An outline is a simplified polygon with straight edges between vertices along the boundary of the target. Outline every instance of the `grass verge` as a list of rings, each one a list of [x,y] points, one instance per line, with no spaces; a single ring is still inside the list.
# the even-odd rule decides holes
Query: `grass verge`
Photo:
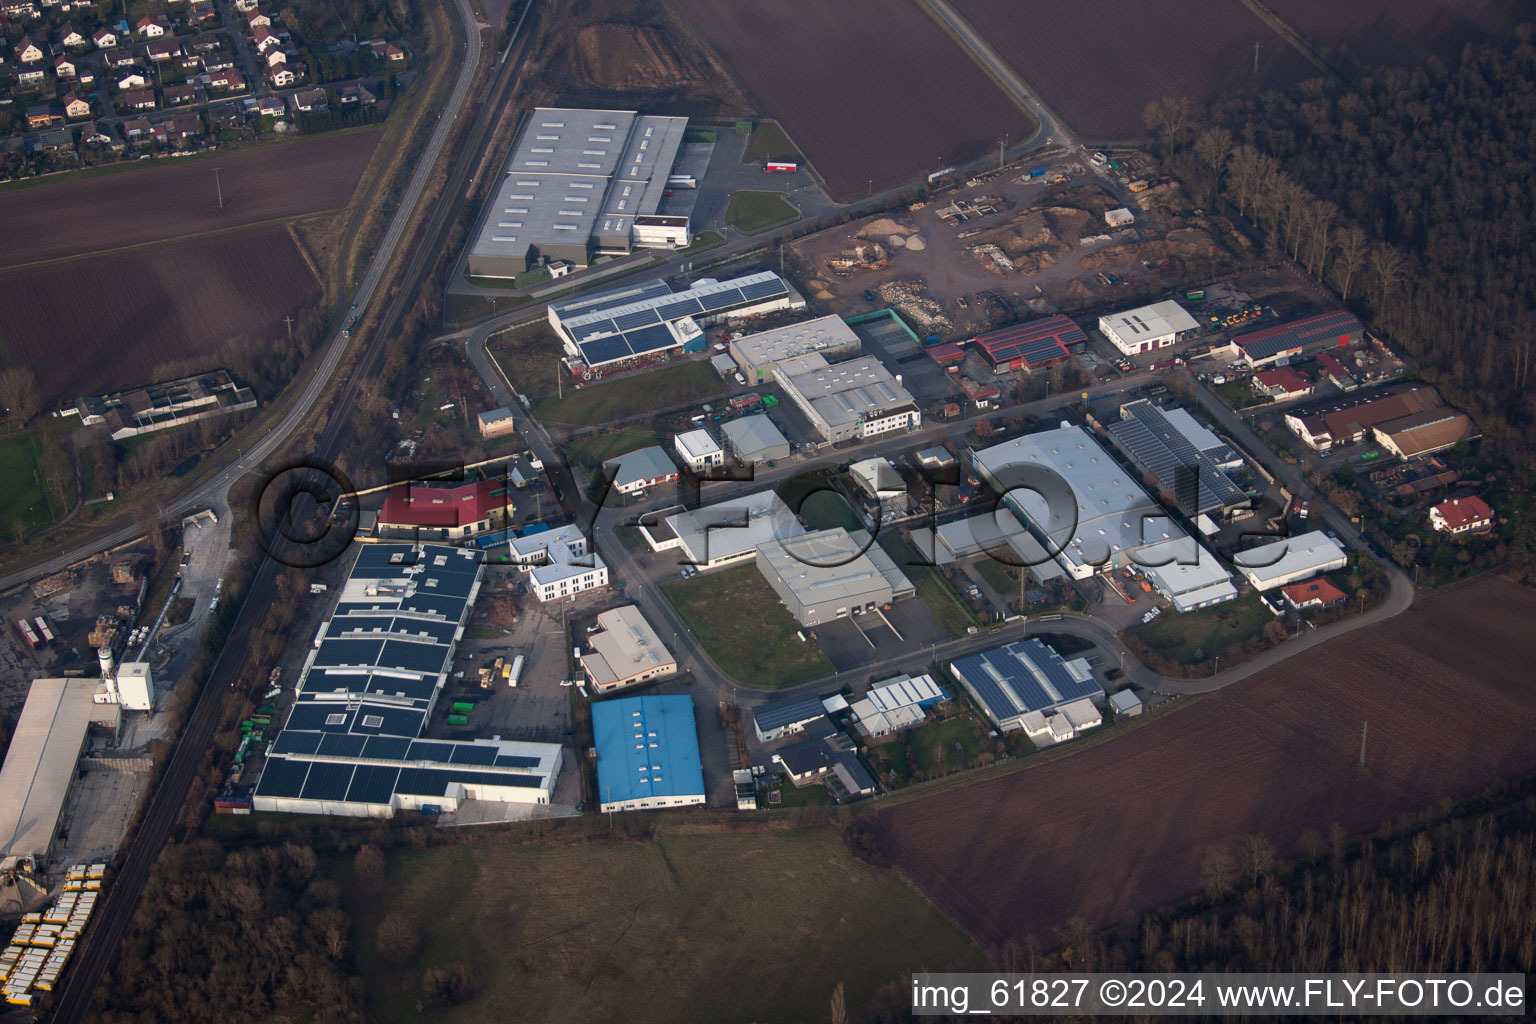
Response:
[[[547,427],[568,427],[598,425],[659,409],[703,401],[726,393],[726,384],[709,363],[688,361],[583,387],[579,390],[567,389],[563,398],[546,397],[535,406],[534,416]]]
[[[798,220],[802,214],[785,200],[784,193],[771,191],[742,190],[731,195],[726,214],[726,222],[745,234],[754,234]]]
[[[879,542],[914,585],[917,595],[928,607],[940,627],[950,638],[966,635],[971,627],[980,625],[980,621],[967,603],[943,574],[934,566],[921,564],[924,560],[915,547],[886,530],[880,533]]]
[[[760,163],[770,160],[781,161],[804,162],[803,156],[778,123],[773,121],[760,121],[755,124],[744,149],[742,161],[747,164]]]

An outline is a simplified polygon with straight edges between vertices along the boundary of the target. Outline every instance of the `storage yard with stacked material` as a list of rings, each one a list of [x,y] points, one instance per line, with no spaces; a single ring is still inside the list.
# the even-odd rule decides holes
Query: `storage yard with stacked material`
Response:
[[[25,914],[7,946],[0,953],[0,991],[10,1005],[26,1007],[33,1005],[36,994],[53,992],[93,912],[106,870],[106,863],[74,864],[67,869],[61,892],[46,909]]]

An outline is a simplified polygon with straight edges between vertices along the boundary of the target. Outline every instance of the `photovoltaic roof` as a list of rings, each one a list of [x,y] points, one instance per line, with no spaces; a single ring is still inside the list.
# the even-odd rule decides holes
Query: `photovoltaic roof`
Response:
[[[785,698],[769,702],[753,709],[753,716],[758,729],[765,732],[798,722],[810,720],[826,712],[821,697],[807,697]]]
[[[1151,473],[1162,487],[1172,491],[1186,511],[1197,514],[1218,510],[1242,503],[1246,498],[1246,494],[1229,479],[1213,458],[1200,451],[1170,423],[1162,411],[1146,400],[1126,404],[1121,411],[1127,417],[1108,425],[1109,434],[1143,471]]]
[[[1090,677],[1080,681],[1068,669],[1059,655],[1035,637],[1001,647],[957,659],[951,664],[999,721],[1032,711],[1044,711],[1078,699],[1102,695],[1102,688]]]
[[[1363,325],[1356,316],[1347,310],[1339,309],[1288,323],[1258,330],[1233,337],[1232,342],[1242,349],[1250,359],[1265,359],[1284,351],[1322,342],[1335,341],[1363,332]]]
[[[1068,357],[1067,346],[1086,342],[1086,335],[1076,323],[1061,314],[1051,317],[990,332],[977,336],[973,342],[983,349],[995,364],[1021,360],[1028,366],[1035,366]]]

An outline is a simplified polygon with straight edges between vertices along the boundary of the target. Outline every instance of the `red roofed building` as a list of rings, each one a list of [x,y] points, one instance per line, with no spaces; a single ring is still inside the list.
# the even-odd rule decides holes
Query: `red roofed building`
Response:
[[[1493,523],[1493,513],[1491,507],[1480,497],[1473,496],[1465,498],[1452,499],[1435,506],[1429,511],[1429,522],[1436,531],[1449,533],[1453,535],[1490,529]]]
[[[1313,383],[1300,372],[1288,366],[1260,372],[1253,376],[1253,386],[1257,392],[1273,399],[1281,400],[1302,397],[1311,393]]]
[[[1080,350],[1087,340],[1087,336],[1077,324],[1065,316],[1058,315],[986,333],[975,337],[974,342],[996,370],[1041,369],[1066,361],[1074,349]]]
[[[1347,596],[1344,592],[1324,577],[1288,585],[1282,588],[1282,593],[1286,602],[1295,610],[1299,611],[1315,608],[1326,608],[1343,602]]]
[[[1345,390],[1350,390],[1357,386],[1355,379],[1335,356],[1328,352],[1319,352],[1316,357],[1316,361],[1319,367],[1336,385]]]
[[[925,349],[929,356],[941,365],[958,365],[964,359],[964,350],[959,344],[951,342],[929,346]]]
[[[491,531],[494,522],[499,527],[511,505],[504,481],[489,479],[455,486],[420,482],[402,484],[391,489],[378,516],[378,534],[382,537],[430,540],[439,539],[457,540]]]

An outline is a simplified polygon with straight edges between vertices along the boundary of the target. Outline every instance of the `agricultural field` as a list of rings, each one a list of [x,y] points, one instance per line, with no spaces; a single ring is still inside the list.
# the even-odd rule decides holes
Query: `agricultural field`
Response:
[[[1292,856],[1337,825],[1350,834],[1366,833],[1445,798],[1460,798],[1536,768],[1536,749],[1529,744],[1529,723],[1536,715],[1536,683],[1523,667],[1536,657],[1536,639],[1526,626],[1536,614],[1536,592],[1499,576],[1431,597],[1386,624],[1339,639],[1165,717],[1105,742],[994,780],[884,809],[873,816],[877,834],[902,870],[985,945],[1032,935],[1049,945],[1061,923],[1076,916],[1093,926],[1107,926],[1198,892],[1207,858],[1253,834],[1265,837],[1281,856]],[[1357,767],[1363,724],[1369,724],[1365,769]],[[1478,723],[1472,728],[1445,728],[1450,721]]]
[[[1144,136],[1142,114],[1147,102],[1164,95],[1181,95],[1203,104],[1233,91],[1282,88],[1319,73],[1302,54],[1240,3],[1191,6],[1178,0],[1103,0],[1099,3],[1034,5],[1025,19],[1014,0],[955,0],[954,7],[1072,129],[1091,140],[1128,140]],[[1254,73],[1255,44],[1259,47],[1258,74]]]
[[[980,970],[985,962],[980,949],[897,876],[853,859],[833,828],[717,832],[678,828],[644,842],[593,839],[546,846],[490,841],[391,854],[382,886],[370,891],[345,861],[333,869],[350,903],[361,971],[373,1016],[383,1024],[421,1020],[424,973],[462,963],[478,982],[474,996],[454,1007],[433,1007],[431,1017],[455,1024],[521,1019],[554,1023],[611,1020],[684,1024],[749,1019],[764,1022],[825,1020],[834,988],[843,984],[849,1020],[861,1020],[887,984],[904,990],[906,974],[914,968]],[[893,1005],[907,1006],[897,991]]]
[[[28,188],[0,190],[0,222],[7,224],[7,244],[0,244],[0,269],[250,225],[274,219],[309,215],[345,205],[380,139],[382,128],[330,133],[312,140],[268,145],[230,154],[154,163],[117,172],[75,177]],[[222,189],[223,209],[217,203]]]
[[[1454,5],[1427,0],[1356,0],[1350,3],[1338,3],[1333,0],[1272,0],[1267,7],[1329,58],[1351,57],[1368,64],[1414,66],[1433,56],[1453,61],[1466,43],[1480,43],[1508,38],[1522,17],[1520,5],[1498,3],[1493,0],[1462,0]]]
[[[802,642],[796,635],[800,628],[756,567],[751,563],[716,571],[666,586],[663,590],[699,644],[723,671],[743,685],[763,689],[777,689],[833,674],[833,665],[815,642]]]
[[[283,333],[283,317],[298,314],[321,295],[320,285],[285,226],[250,228],[233,235],[199,237],[150,247],[127,259],[112,255],[84,258],[67,264],[23,267],[0,274],[0,343],[10,361],[32,367],[43,395],[64,398],[152,382],[156,367],[214,355],[227,340],[244,337],[255,345]]]
[[[839,202],[912,181],[932,171],[993,152],[1005,132],[1015,141],[1025,139],[1036,127],[1029,115],[1017,108],[917,4],[906,0],[787,0],[772,4],[721,3],[716,0],[680,0],[679,5],[709,40],[761,110],[777,118]]]

